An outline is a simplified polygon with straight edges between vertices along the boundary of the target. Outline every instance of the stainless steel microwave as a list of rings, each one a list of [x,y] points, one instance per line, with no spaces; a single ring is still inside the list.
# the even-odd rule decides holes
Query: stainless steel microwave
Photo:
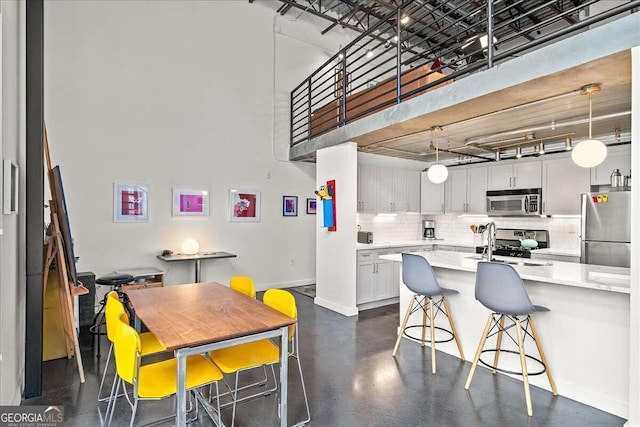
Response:
[[[541,188],[535,188],[533,189],[503,190],[504,191],[487,191],[487,214],[490,216],[530,216],[541,215],[541,207],[542,203],[541,196],[542,191]]]

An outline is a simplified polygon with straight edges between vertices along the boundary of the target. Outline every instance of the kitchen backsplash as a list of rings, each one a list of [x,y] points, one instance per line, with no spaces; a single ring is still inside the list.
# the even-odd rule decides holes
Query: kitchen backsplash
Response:
[[[549,231],[550,247],[558,249],[580,250],[580,217],[518,218],[504,218],[441,216],[424,216],[413,214],[399,214],[395,216],[389,216],[369,214],[358,214],[358,221],[362,231],[368,231],[373,232],[374,242],[413,240],[422,238],[422,219],[428,219],[435,220],[435,232],[437,238],[460,244],[475,245],[474,235],[470,229],[470,225],[475,225],[485,224],[493,220],[499,228],[545,229]]]

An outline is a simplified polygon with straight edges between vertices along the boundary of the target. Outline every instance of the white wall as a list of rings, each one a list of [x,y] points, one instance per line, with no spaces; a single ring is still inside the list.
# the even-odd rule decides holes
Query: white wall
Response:
[[[168,284],[193,282],[193,267],[190,263],[166,265],[154,257],[164,249],[178,251],[184,238],[198,238],[202,249],[227,251],[239,255],[234,260],[203,261],[203,279],[225,282],[236,273],[253,276],[259,288],[290,286],[315,282],[315,216],[305,214],[305,198],[314,197],[315,173],[314,164],[283,162],[283,147],[288,139],[288,92],[332,51],[314,46],[317,30],[302,20],[277,19],[272,9],[238,1],[192,2],[168,1],[164,2],[58,1],[45,4],[45,112],[53,163],[61,166],[79,270],[92,270],[99,276],[120,268],[154,266],[167,270],[165,279]],[[113,223],[113,182],[142,184],[149,188],[149,223]],[[211,215],[206,218],[171,218],[171,187],[204,188],[210,191]],[[228,218],[228,190],[235,187],[262,190],[261,223],[229,223]],[[300,213],[296,218],[282,216],[282,195],[298,196]]]
[[[337,227],[335,232],[329,232],[326,228],[322,228],[322,207],[318,208],[316,231],[317,249],[317,257],[316,266],[317,282],[315,303],[350,317],[359,313],[356,304],[356,254],[355,249],[357,240],[356,225],[357,179],[357,149],[355,143],[345,143],[317,151],[317,186],[323,185],[329,180],[336,180],[336,222]]]
[[[14,161],[20,168],[19,213],[11,215],[0,215],[0,227],[3,231],[0,235],[0,400],[0,405],[15,405],[20,404],[24,371],[24,358],[25,264],[24,249],[25,245],[24,224],[25,141],[24,124],[24,47],[24,2],[2,1],[1,8],[2,32],[2,114],[1,129],[2,141],[1,148],[2,158]]]

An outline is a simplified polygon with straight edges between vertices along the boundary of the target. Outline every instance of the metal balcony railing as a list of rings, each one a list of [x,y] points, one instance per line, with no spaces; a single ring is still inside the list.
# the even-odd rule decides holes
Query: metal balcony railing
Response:
[[[584,30],[607,19],[615,19],[635,11],[640,5],[640,0],[630,1],[611,9],[602,11],[598,0],[490,0],[483,2],[472,0],[453,0],[446,2],[418,2],[407,0],[331,58],[291,92],[290,138],[291,146],[301,143],[374,113],[481,70],[487,69],[533,50]]]

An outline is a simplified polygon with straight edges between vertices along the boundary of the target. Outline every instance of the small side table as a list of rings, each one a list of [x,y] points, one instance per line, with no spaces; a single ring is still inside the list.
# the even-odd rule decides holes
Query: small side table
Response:
[[[200,253],[193,255],[175,254],[169,255],[158,255],[157,257],[162,260],[167,262],[182,261],[195,260],[195,282],[198,283],[201,281],[201,260],[206,259],[210,259],[233,258],[237,255],[229,253],[219,251],[217,252],[206,252]]]
[[[163,281],[164,271],[154,267],[146,267],[144,268],[121,269],[113,272],[119,274],[128,274],[134,277],[135,281],[129,284],[121,286],[123,291],[145,288],[163,287]]]

